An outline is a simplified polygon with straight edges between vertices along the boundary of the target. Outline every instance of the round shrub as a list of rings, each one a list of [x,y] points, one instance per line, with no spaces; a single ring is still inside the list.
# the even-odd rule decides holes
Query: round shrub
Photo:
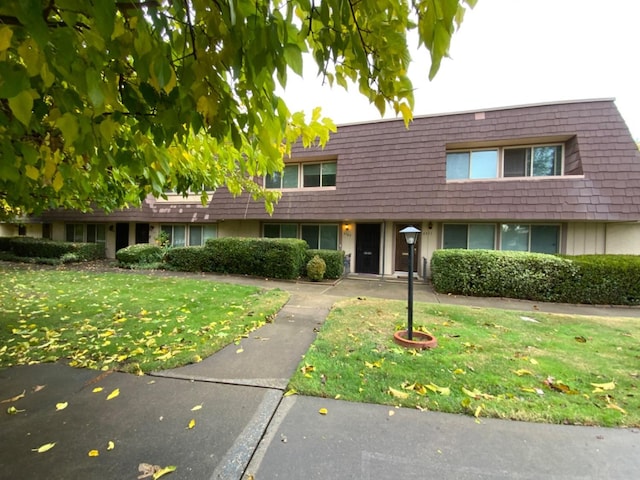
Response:
[[[326,264],[324,260],[317,255],[315,255],[307,264],[307,275],[310,280],[315,281],[321,281],[324,277],[326,270]]]
[[[135,244],[116,251],[116,257],[119,262],[124,265],[145,264],[149,264],[163,261],[162,260],[164,251],[160,246],[151,244]]]

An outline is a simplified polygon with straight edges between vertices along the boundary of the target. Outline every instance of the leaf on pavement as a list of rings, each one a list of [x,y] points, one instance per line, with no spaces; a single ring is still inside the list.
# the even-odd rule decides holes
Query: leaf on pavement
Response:
[[[0,401],[0,403],[11,403],[16,401],[20,399],[25,397],[26,391],[24,389],[22,393],[10,398]]]
[[[115,388],[107,397],[106,400],[110,400],[118,396],[119,396],[120,393],[119,388]]]
[[[109,441],[107,446],[107,450],[110,451],[114,449],[115,447],[115,443],[113,441]]]
[[[99,451],[95,449],[88,451],[88,456],[91,457],[98,457],[99,455]]]
[[[32,393],[36,393],[42,390],[47,386],[45,385],[37,385],[33,387],[32,392]]]
[[[56,404],[56,411],[64,410],[68,406],[68,402],[61,402]]]
[[[326,415],[328,414],[328,410],[325,408],[320,408],[318,412],[318,413],[322,415]]]
[[[187,428],[189,429],[193,429],[195,427],[196,423],[195,419],[191,419],[189,423]]]
[[[197,405],[191,408],[191,411],[196,411],[202,409],[203,405],[202,404],[198,404],[200,405]]]
[[[169,473],[174,472],[177,468],[177,466],[167,466],[157,471],[153,474],[153,480],[156,480],[161,477]]]
[[[44,444],[41,446],[37,448],[32,449],[32,451],[39,453],[43,453],[48,451],[52,449],[56,444],[56,442],[52,442],[54,443],[50,443]]]
[[[290,396],[297,394],[297,390],[296,390],[292,388],[288,390],[287,390],[284,394],[285,397]]]

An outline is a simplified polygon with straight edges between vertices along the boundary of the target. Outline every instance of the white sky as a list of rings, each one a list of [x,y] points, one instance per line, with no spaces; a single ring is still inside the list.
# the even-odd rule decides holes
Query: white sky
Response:
[[[416,90],[414,116],[528,104],[580,99],[614,98],[634,138],[640,141],[640,0],[478,0],[476,7],[468,11],[461,27],[454,35],[450,51],[450,59],[444,59],[439,72],[433,82],[428,81],[429,60],[427,50],[415,51],[410,74]],[[304,80],[291,73],[284,98],[292,111],[304,110],[309,113],[315,106],[321,106],[323,114],[339,124],[380,119],[379,113],[353,86],[348,93],[336,86],[332,89],[316,77],[316,64],[309,58],[306,65]],[[388,112],[386,117],[392,117],[394,112]]]

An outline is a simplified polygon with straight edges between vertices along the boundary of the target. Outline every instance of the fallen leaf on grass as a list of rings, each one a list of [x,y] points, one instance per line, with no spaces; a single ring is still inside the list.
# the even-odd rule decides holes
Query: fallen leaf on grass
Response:
[[[408,393],[397,390],[391,387],[389,387],[388,391],[393,397],[401,399],[407,399],[409,395]]]
[[[469,390],[464,387],[460,388],[464,394],[472,398],[477,399],[483,398],[486,399],[491,399],[496,398],[492,395],[480,392],[478,389],[470,390]]]
[[[586,343],[587,341],[587,339],[583,336],[574,336],[575,340],[580,343]]]
[[[10,398],[0,401],[0,403],[11,403],[16,401],[20,399],[25,397],[26,391],[24,389],[22,393]]]
[[[513,374],[514,373],[518,376],[528,375],[532,375],[534,374],[530,371],[525,369],[520,369],[516,370],[513,370]]]
[[[365,365],[366,367],[371,369],[376,368],[381,368],[384,361],[384,358],[381,359],[372,363],[365,361]]]
[[[593,392],[591,393],[600,393],[606,391],[613,390],[615,389],[615,385],[614,381],[610,381],[612,382],[604,383],[591,383],[591,384],[594,388]]]
[[[61,402],[56,404],[56,411],[64,410],[68,406],[68,402]]]
[[[110,400],[118,396],[119,396],[120,393],[119,388],[117,388],[111,392],[107,397],[106,400]]]
[[[48,451],[52,449],[56,444],[56,442],[52,442],[54,443],[48,443],[41,446],[37,448],[32,449],[32,451],[39,453],[43,453]]]
[[[616,410],[622,413],[622,414],[626,414],[627,413],[624,409],[613,403],[608,403],[607,406],[607,408]]]
[[[563,381],[556,380],[552,377],[547,377],[543,383],[549,387],[549,388],[558,392],[573,395],[578,394],[579,392],[570,388],[570,387],[562,382]]]

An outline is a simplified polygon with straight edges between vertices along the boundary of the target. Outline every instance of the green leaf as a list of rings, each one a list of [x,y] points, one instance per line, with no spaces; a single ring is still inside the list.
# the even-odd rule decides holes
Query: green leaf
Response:
[[[298,75],[302,76],[303,70],[303,64],[302,53],[300,47],[296,44],[286,44],[284,51],[284,57],[288,67],[292,69]]]
[[[0,53],[6,51],[11,45],[11,39],[13,35],[13,31],[11,27],[4,25],[0,27]]]
[[[17,119],[28,128],[31,118],[33,105],[33,100],[31,92],[27,90],[21,92],[16,96],[9,99],[8,102],[12,112]]]
[[[70,147],[77,140],[79,136],[78,121],[74,115],[70,113],[65,113],[55,122],[57,127],[59,128],[62,133],[65,147]]]

